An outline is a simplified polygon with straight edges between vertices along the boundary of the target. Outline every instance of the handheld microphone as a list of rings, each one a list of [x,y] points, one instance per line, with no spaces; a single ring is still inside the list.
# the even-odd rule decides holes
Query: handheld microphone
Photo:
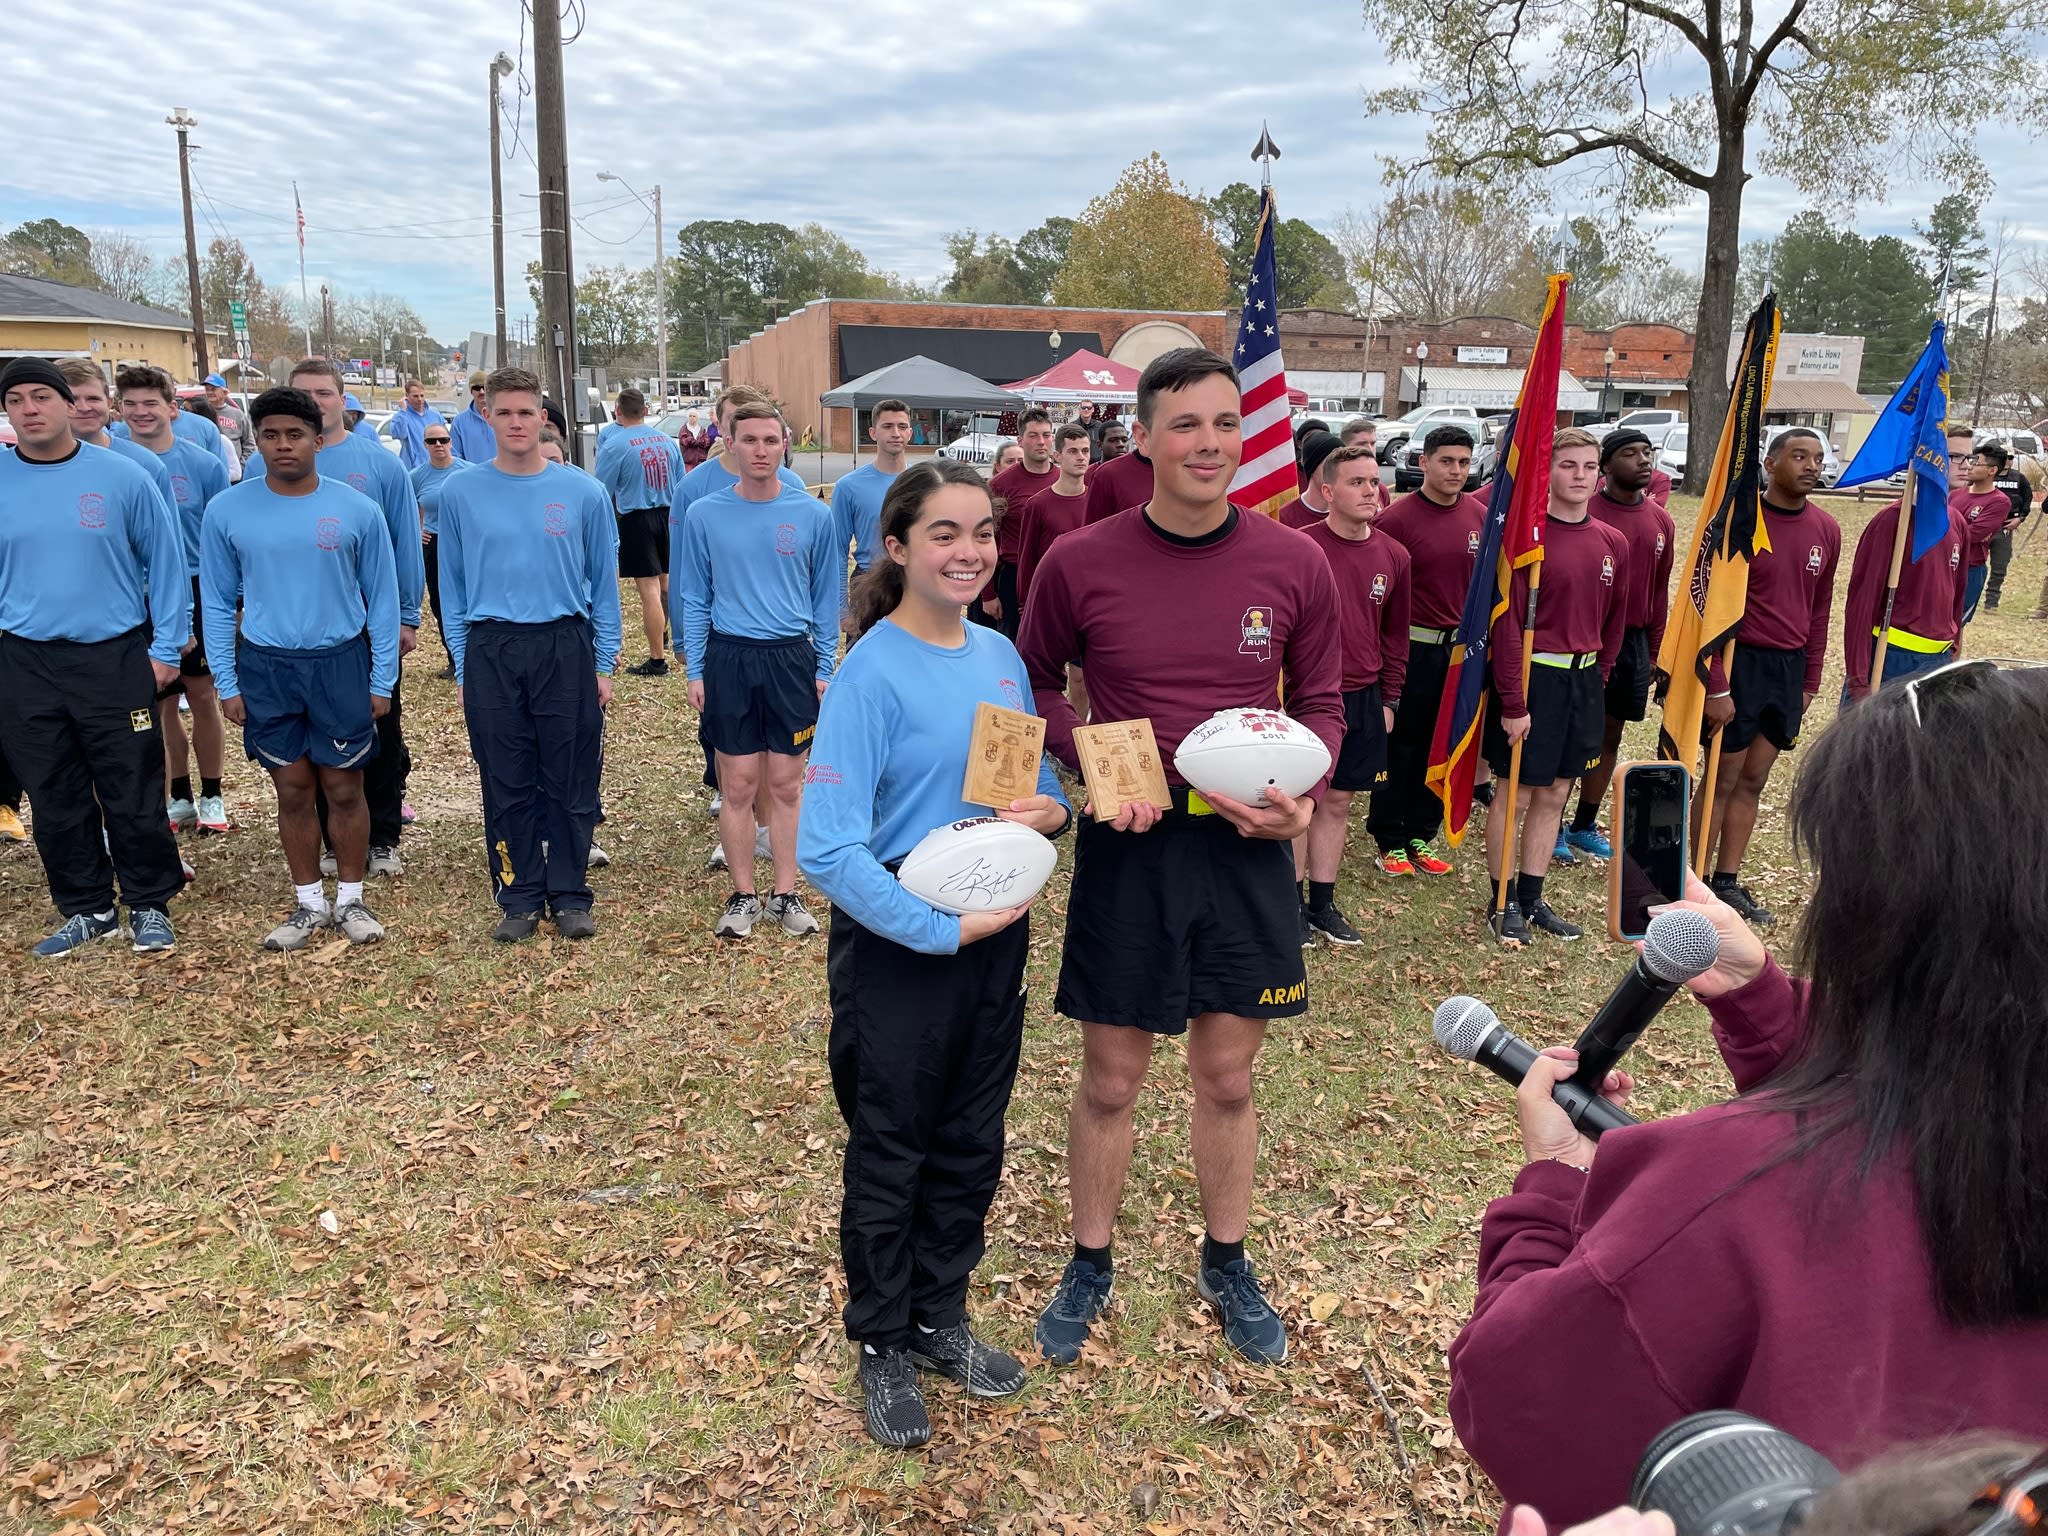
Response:
[[[1506,1029],[1490,1007],[1476,998],[1458,996],[1443,1001],[1434,1014],[1433,1031],[1438,1044],[1453,1056],[1478,1063],[1513,1085],[1520,1085],[1539,1052]],[[1605,1131],[1639,1123],[1634,1117],[1597,1095],[1568,1080],[1554,1084],[1551,1096],[1579,1130],[1596,1139]]]
[[[1597,1093],[1604,1078],[1683,983],[1711,969],[1718,959],[1720,943],[1712,922],[1705,914],[1687,909],[1673,909],[1655,916],[1646,927],[1642,951],[1575,1043],[1581,1063],[1569,1081],[1582,1090]]]

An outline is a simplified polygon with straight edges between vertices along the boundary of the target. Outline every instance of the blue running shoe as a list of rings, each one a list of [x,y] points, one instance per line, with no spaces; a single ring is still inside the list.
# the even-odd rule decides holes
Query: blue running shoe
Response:
[[[1566,831],[1564,841],[1571,848],[1601,860],[1611,859],[1613,851],[1607,836],[1596,826],[1584,829],[1572,828]]]
[[[70,918],[56,931],[35,945],[33,951],[39,957],[56,958],[70,955],[93,941],[111,936],[119,930],[117,914],[111,910],[103,914],[77,914]]]
[[[1202,1297],[1218,1311],[1227,1341],[1240,1354],[1255,1364],[1276,1364],[1286,1361],[1288,1344],[1283,1322],[1267,1302],[1247,1260],[1239,1259],[1221,1268],[1202,1268],[1197,1285]]]
[[[1035,1331],[1035,1340],[1044,1356],[1057,1364],[1073,1364],[1090,1335],[1092,1322],[1101,1313],[1111,1294],[1115,1275],[1078,1258],[1070,1260],[1052,1297],[1042,1313]]]
[[[130,908],[130,929],[133,950],[137,953],[157,953],[172,950],[175,944],[173,930],[167,915],[163,910]]]
[[[1578,861],[1561,828],[1552,855],[1552,864],[1564,867],[1575,867]]]

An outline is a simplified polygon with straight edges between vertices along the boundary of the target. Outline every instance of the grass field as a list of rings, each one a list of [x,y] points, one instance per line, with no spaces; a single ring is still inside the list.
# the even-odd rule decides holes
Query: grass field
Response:
[[[1445,994],[1473,991],[1534,1042],[1570,1038],[1621,969],[1624,953],[1596,939],[1510,957],[1481,940],[1477,836],[1444,881],[1380,879],[1357,843],[1339,898],[1370,943],[1309,957],[1313,1014],[1271,1031],[1258,1080],[1263,1136],[1251,1250],[1296,1341],[1292,1364],[1257,1370],[1230,1358],[1195,1294],[1191,1263],[1201,1224],[1186,1149],[1187,1081],[1176,1051],[1160,1053],[1119,1229],[1119,1300],[1100,1344],[1073,1370],[1037,1369],[1020,1399],[976,1408],[941,1384],[928,1450],[890,1455],[861,1434],[834,1229],[842,1136],[826,1078],[823,938],[716,947],[708,933],[727,886],[701,868],[712,841],[680,679],[621,679],[612,715],[597,940],[492,947],[474,776],[437,642],[425,637],[406,686],[417,807],[405,878],[371,896],[393,937],[380,948],[262,955],[256,943],[290,902],[266,784],[232,746],[228,795],[240,832],[187,845],[200,878],[175,908],[179,949],[152,962],[110,945],[58,966],[27,956],[50,911],[32,851],[0,852],[0,1519],[21,1531],[1123,1531],[1485,1529],[1492,1490],[1451,1438],[1444,1353],[1471,1303],[1478,1218],[1520,1163],[1506,1089],[1435,1050],[1428,1016]],[[1004,1180],[970,1306],[986,1335],[1019,1351],[1067,1255],[1063,1145],[1078,1036],[1048,1009],[1065,901],[1063,874],[1037,904],[1030,1017]],[[1642,1112],[1668,1114],[1728,1092],[1701,1010],[1680,1002],[1636,1050]],[[2048,627],[2030,620],[2048,552],[2041,542],[2013,571],[2005,607],[1969,630],[1973,652],[2048,656]],[[1750,867],[1759,897],[1796,916],[1803,883],[1782,838],[1783,768]],[[1552,880],[1555,905],[1599,933],[1605,877],[1585,867]],[[1849,547],[1874,504],[1842,511]]]

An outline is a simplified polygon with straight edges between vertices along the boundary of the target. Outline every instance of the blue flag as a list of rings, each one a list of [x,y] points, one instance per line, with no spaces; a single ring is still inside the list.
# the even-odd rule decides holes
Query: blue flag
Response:
[[[1911,557],[1915,562],[1941,541],[1949,529],[1949,462],[1946,445],[1950,374],[1945,348],[1945,324],[1936,320],[1923,354],[1879,417],[1836,485],[1845,488],[1887,478],[1909,468],[1914,478]]]

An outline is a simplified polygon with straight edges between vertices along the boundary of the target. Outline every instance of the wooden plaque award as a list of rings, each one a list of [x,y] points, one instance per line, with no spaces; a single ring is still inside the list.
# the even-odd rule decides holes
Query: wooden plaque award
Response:
[[[1075,749],[1090,798],[1093,817],[1098,821],[1113,821],[1127,801],[1147,801],[1163,809],[1170,808],[1172,800],[1150,719],[1092,723],[1074,729]]]
[[[977,706],[962,797],[968,803],[1005,811],[1015,800],[1036,794],[1045,733],[1045,721],[1034,715],[982,702]]]

